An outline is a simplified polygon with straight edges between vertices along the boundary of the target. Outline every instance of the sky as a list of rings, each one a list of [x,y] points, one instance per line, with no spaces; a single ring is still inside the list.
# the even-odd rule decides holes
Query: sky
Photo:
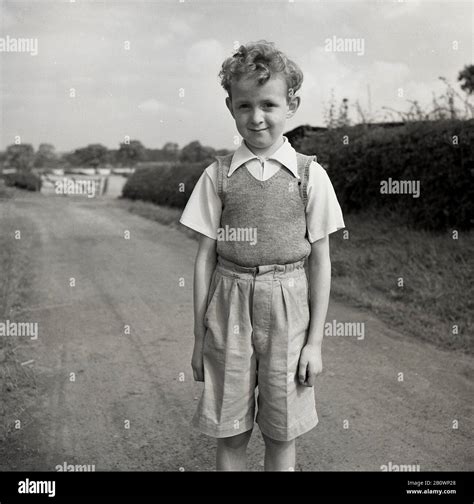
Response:
[[[333,96],[337,107],[343,98],[349,99],[349,117],[357,123],[356,102],[375,121],[395,119],[387,116],[382,107],[407,110],[410,100],[418,100],[427,110],[431,105],[432,93],[441,94],[446,87],[438,78],[444,76],[458,89],[457,75],[464,66],[473,62],[473,3],[469,1],[373,0],[331,1],[327,0],[235,1],[220,0],[76,1],[0,1],[0,151],[15,142],[30,143],[37,149],[40,143],[52,143],[58,152],[69,151],[96,142],[115,149],[127,137],[140,140],[147,148],[162,148],[166,142],[176,142],[181,147],[195,140],[212,147],[234,149],[241,142],[233,120],[225,105],[226,93],[219,83],[218,74],[222,63],[240,44],[261,39],[271,41],[302,68],[304,81],[299,93],[301,105],[294,117],[288,121],[286,131],[303,124],[325,126],[325,113]],[[20,37],[32,42],[21,52],[11,50]],[[352,39],[358,44],[340,51],[337,45]]]

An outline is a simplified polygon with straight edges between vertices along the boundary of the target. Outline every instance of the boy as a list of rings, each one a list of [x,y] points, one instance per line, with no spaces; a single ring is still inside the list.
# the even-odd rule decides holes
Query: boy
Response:
[[[236,153],[220,157],[205,170],[197,183],[180,219],[181,223],[201,233],[194,271],[194,349],[191,363],[195,381],[204,381],[204,390],[192,424],[206,434],[217,438],[216,470],[245,470],[247,445],[253,428],[257,387],[257,419],[265,444],[264,470],[295,470],[295,439],[318,424],[313,387],[316,375],[322,371],[321,346],[329,299],[331,271],[328,235],[345,227],[341,210],[328,175],[313,157],[297,153],[283,134],[286,122],[298,109],[301,100],[296,94],[304,77],[300,69],[271,43],[263,41],[244,45],[231,57],[226,59],[220,72],[221,84],[227,92],[226,104],[243,139]],[[308,256],[308,278],[303,264]]]

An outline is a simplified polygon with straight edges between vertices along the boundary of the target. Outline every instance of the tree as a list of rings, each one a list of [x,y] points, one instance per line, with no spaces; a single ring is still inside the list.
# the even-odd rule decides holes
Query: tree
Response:
[[[205,160],[210,159],[214,156],[215,152],[214,148],[202,146],[199,141],[194,141],[182,148],[180,156],[180,161],[187,162],[197,162]]]
[[[474,93],[474,65],[466,65],[460,72],[458,76],[458,81],[462,82],[461,89],[466,92],[470,95],[470,94]]]
[[[220,156],[224,156],[229,154],[234,151],[229,150],[225,148],[223,148],[215,151],[215,155]]]
[[[109,164],[113,166],[117,166],[119,162],[118,159],[118,149],[109,149],[107,154],[107,158],[106,160],[107,164]]]
[[[35,157],[34,152],[33,146],[30,144],[14,144],[7,147],[5,157],[4,168],[15,168],[20,171],[29,171],[33,166]]]
[[[179,149],[179,147],[177,143],[171,142],[167,142],[163,147],[163,149],[162,150],[167,153],[173,154],[177,154]]]
[[[67,156],[67,160],[74,166],[94,167],[95,168],[106,163],[107,159],[108,149],[104,146],[100,144],[91,144],[86,147],[77,149],[72,153]]]
[[[136,140],[132,140],[128,143],[124,142],[120,143],[120,147],[117,154],[117,158],[120,163],[124,166],[134,166],[137,162],[142,161],[145,159],[146,152],[145,148],[140,141]]]
[[[55,151],[55,147],[51,144],[43,143],[40,144],[37,152],[35,156],[34,165],[36,167],[45,167],[52,168],[56,166],[58,161],[58,157]]]
[[[180,155],[179,147],[177,143],[171,142],[167,142],[159,152],[159,156],[160,160],[173,162],[179,159]]]

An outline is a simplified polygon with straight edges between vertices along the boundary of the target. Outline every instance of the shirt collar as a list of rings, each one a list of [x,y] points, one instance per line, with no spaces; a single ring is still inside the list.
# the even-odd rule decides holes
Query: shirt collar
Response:
[[[270,157],[264,157],[265,160],[270,159],[275,160],[290,170],[295,177],[299,178],[297,167],[296,152],[294,148],[291,145],[286,136],[283,136],[284,142]],[[234,171],[245,163],[253,159],[258,159],[258,156],[253,153],[245,144],[243,139],[239,147],[235,152],[232,159],[228,173],[228,178],[232,175]]]

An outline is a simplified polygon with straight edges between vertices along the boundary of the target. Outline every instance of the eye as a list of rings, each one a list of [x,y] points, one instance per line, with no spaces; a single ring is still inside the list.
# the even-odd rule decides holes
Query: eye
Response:
[[[239,109],[246,108],[249,106],[247,104],[243,104],[238,107]]]
[[[276,105],[270,102],[269,102],[264,105],[267,107],[273,107]]]

